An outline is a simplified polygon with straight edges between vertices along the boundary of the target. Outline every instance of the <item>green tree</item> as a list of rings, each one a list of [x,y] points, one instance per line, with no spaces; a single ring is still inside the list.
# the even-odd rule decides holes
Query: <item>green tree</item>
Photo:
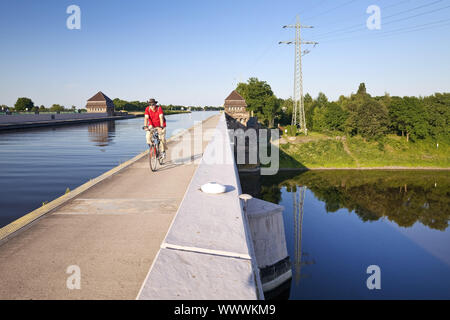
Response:
[[[306,128],[307,126],[308,130],[312,130],[313,128],[313,118],[315,106],[314,101],[310,94],[308,92],[304,97],[305,118],[306,122]]]
[[[276,112],[279,110],[280,106],[279,100],[273,95],[268,97],[264,100],[263,111],[264,116],[267,121],[268,127],[272,128],[274,125],[274,120],[276,116]]]
[[[436,140],[450,140],[450,93],[437,93],[423,99],[423,104],[425,111],[425,119],[428,124],[428,134]]]
[[[34,106],[34,104],[32,100],[28,98],[24,97],[20,97],[22,98],[18,98],[16,103],[15,104],[15,110],[18,112],[22,112],[28,110],[26,109],[31,110]]]
[[[58,104],[53,104],[50,108],[50,112],[62,112],[66,109],[63,108],[65,107]]]
[[[425,137],[428,132],[427,122],[424,116],[425,112],[422,101],[415,97],[392,97],[390,102],[389,111],[389,115],[392,127],[397,133],[401,132],[402,136],[406,136],[406,140],[409,141],[410,137],[414,140]]]
[[[367,91],[366,88],[365,83],[360,83],[357,93],[357,95],[363,95],[361,96],[367,95]]]
[[[356,121],[357,125],[357,132],[366,138],[372,139],[381,137],[387,131],[389,122],[388,117],[388,111],[386,107],[381,103],[371,98],[367,98],[362,106],[358,108]]]
[[[308,98],[308,104],[305,104],[305,116],[307,124],[310,130],[321,131],[326,130],[325,115],[325,110],[328,103],[328,99],[324,93],[320,92],[315,100],[311,100]]]
[[[326,96],[323,92],[319,92],[318,97],[317,96],[315,103],[316,101],[316,106],[320,107],[324,107],[326,106],[328,102],[328,98]]]
[[[335,131],[344,131],[345,127],[344,126],[347,119],[347,113],[343,111],[341,107],[337,103],[333,102],[329,102],[331,103],[328,103],[325,112],[325,125],[328,130]]]
[[[346,133],[353,136],[359,133],[360,109],[371,99],[369,94],[367,94],[366,88],[364,83],[361,83],[356,94],[353,94],[349,97],[340,96],[338,102],[341,107],[346,114],[346,118],[345,122],[343,126]]]
[[[319,131],[323,131],[325,130],[327,126],[325,116],[325,107],[317,107],[314,109],[313,120],[313,126],[314,130]]]
[[[47,110],[44,105],[41,105],[39,108],[39,112],[46,112]]]
[[[282,100],[280,104],[281,105],[280,112],[281,113],[280,120],[280,124],[283,125],[290,125],[292,120],[293,101],[292,98],[287,98],[289,99]]]
[[[277,112],[281,111],[276,108],[281,104],[275,102],[271,97],[275,97],[272,90],[270,86],[267,82],[258,80],[257,78],[251,78],[245,83],[239,83],[236,89],[239,94],[245,99],[248,107],[248,110],[253,112],[258,118],[269,125],[270,125],[275,117],[274,112],[274,108]]]

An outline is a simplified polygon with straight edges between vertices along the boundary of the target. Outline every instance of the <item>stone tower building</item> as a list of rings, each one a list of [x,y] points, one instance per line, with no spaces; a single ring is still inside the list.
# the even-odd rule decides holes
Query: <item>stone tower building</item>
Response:
[[[114,116],[114,104],[112,100],[100,91],[99,92],[89,99],[87,102],[86,108],[88,113],[106,113],[110,116]]]

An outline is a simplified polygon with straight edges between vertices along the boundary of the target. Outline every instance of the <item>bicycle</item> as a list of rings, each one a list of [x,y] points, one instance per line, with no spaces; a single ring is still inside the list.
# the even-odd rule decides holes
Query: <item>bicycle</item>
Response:
[[[164,157],[163,153],[160,152],[160,144],[161,142],[159,138],[158,130],[156,128],[152,128],[151,131],[151,145],[149,145],[149,162],[150,168],[153,172],[157,170],[157,164],[163,165],[164,161]],[[149,127],[144,126],[143,128],[144,130]]]

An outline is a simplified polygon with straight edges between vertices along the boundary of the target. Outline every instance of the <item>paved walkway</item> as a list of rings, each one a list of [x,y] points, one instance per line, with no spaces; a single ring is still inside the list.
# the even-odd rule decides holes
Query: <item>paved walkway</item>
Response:
[[[150,171],[146,156],[125,169],[88,190],[37,222],[27,230],[12,238],[0,246],[0,299],[135,299],[140,288],[189,184],[197,165],[193,163],[177,165],[169,158],[167,164],[154,173]],[[65,272],[70,265],[77,265],[81,271],[81,289],[69,290],[66,285],[69,275]],[[215,116],[203,122],[203,131],[216,127],[219,116]],[[168,143],[169,149],[173,151],[176,141]],[[203,149],[207,145],[209,137],[203,138]]]

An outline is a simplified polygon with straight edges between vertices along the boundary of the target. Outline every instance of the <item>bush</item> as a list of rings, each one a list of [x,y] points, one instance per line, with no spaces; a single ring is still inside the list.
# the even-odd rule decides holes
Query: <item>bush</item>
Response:
[[[297,127],[294,125],[288,125],[287,127],[286,125],[287,135],[290,136],[296,136],[297,131]]]

